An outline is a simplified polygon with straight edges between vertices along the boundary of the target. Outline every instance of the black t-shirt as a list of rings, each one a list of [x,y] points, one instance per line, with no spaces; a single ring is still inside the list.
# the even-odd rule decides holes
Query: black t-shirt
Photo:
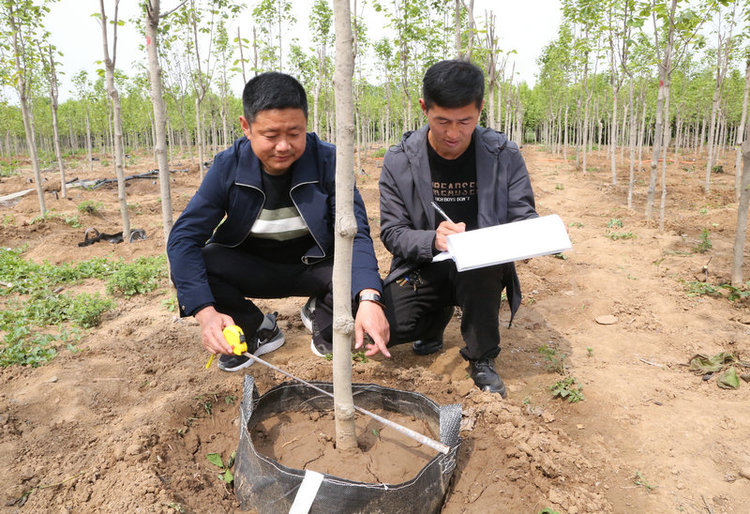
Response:
[[[477,229],[478,225],[478,211],[476,165],[475,143],[472,135],[472,140],[469,146],[458,158],[450,160],[442,157],[432,148],[427,138],[428,158],[431,174],[432,189],[434,200],[455,223],[465,222],[467,230]],[[440,215],[436,213],[435,228],[444,220]]]
[[[263,171],[262,176],[263,190],[266,198],[262,210],[242,245],[247,252],[265,259],[288,263],[299,262],[302,256],[315,244],[312,235],[290,197],[291,179],[291,170],[283,175],[271,175]]]

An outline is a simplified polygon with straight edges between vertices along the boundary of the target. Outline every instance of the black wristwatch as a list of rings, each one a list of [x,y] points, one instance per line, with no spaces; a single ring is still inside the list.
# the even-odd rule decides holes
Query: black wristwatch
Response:
[[[359,301],[361,302],[366,301],[370,301],[375,303],[379,305],[383,308],[385,308],[385,306],[380,295],[381,294],[370,292],[363,292],[359,294]]]

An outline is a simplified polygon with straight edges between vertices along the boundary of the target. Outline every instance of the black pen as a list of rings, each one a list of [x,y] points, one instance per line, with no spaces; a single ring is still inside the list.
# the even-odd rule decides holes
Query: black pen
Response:
[[[432,200],[431,204],[436,211],[447,221],[450,223],[454,224],[454,223],[444,211],[433,201]]]

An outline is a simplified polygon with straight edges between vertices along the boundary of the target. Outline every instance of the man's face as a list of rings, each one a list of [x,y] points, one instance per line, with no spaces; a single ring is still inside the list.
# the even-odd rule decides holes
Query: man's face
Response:
[[[431,145],[440,156],[447,159],[454,159],[460,156],[470,145],[473,132],[478,122],[481,111],[473,102],[463,107],[447,108],[434,104],[427,110],[424,99],[420,99],[420,104],[425,115],[429,126],[428,138]]]
[[[240,116],[240,121],[243,132],[250,142],[254,153],[260,160],[266,172],[272,175],[281,175],[287,172],[293,163],[300,158],[306,148],[306,118],[303,111],[297,108],[287,108],[283,109],[271,109],[258,112],[253,123],[248,123],[244,116]]]

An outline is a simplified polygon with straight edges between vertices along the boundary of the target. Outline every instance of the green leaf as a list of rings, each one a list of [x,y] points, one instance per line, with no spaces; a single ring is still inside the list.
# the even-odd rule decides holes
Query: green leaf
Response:
[[[718,378],[717,383],[718,386],[723,389],[738,389],[740,384],[738,375],[734,366],[731,366],[722,376]]]
[[[234,476],[230,469],[226,469],[224,473],[220,476],[223,481],[228,484],[232,482],[234,480]]]
[[[224,465],[221,457],[220,454],[216,453],[211,453],[206,456],[209,461],[210,462],[216,466],[223,469]]]

